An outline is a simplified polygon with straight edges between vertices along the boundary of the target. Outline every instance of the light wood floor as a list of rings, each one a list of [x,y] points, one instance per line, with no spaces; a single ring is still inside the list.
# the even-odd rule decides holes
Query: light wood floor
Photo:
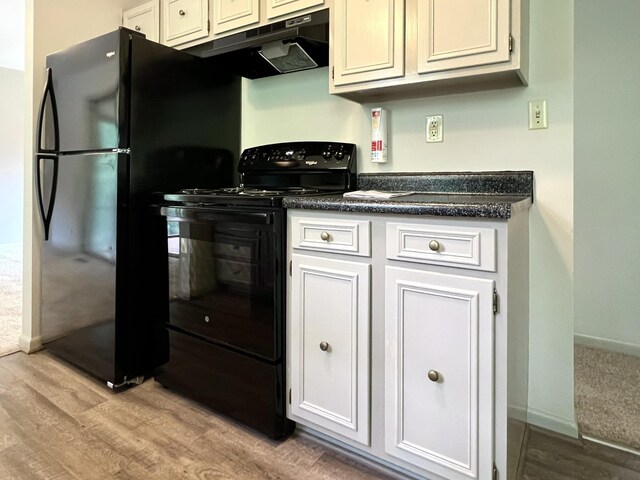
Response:
[[[45,351],[29,356],[19,353],[0,358],[0,479],[123,479],[271,479],[275,480],[322,479],[389,479],[397,477],[372,469],[300,436],[294,435],[283,442],[272,441],[164,389],[152,381],[118,394],[111,393],[104,385],[57,360]],[[569,439],[531,428],[522,478],[529,480],[584,479],[625,479],[640,480],[640,457]]]

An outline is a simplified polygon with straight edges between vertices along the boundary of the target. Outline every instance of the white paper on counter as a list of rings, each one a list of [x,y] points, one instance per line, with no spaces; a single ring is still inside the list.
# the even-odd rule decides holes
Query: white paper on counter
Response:
[[[345,192],[342,197],[351,198],[380,199],[386,199],[414,194],[416,192],[410,191],[386,191],[366,190],[368,191],[360,190],[357,191]]]

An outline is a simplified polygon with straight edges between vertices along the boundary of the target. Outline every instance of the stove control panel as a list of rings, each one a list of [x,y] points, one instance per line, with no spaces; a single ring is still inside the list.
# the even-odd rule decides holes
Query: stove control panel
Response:
[[[354,144],[338,142],[291,142],[266,145],[249,148],[244,150],[241,155],[238,168],[239,172],[270,170],[351,170],[356,168],[356,148]]]

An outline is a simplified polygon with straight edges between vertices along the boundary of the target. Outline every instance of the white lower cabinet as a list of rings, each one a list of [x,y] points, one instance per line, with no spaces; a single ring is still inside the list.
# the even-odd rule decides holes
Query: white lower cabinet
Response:
[[[469,480],[514,479],[524,435],[528,393],[528,218],[526,210],[507,220],[295,210],[288,210],[288,257],[291,269],[287,287],[287,381],[291,392],[287,415],[307,432],[365,456],[411,478],[438,480]]]
[[[492,280],[442,274],[388,266],[385,270],[385,450],[389,454],[450,479],[491,479],[493,466],[493,408],[492,403],[493,381],[493,294],[494,284]]]
[[[296,320],[291,323],[289,333],[290,361],[291,414],[363,444],[369,445],[369,295],[370,265],[366,264],[294,254],[292,258],[292,272],[290,290],[290,317]]]

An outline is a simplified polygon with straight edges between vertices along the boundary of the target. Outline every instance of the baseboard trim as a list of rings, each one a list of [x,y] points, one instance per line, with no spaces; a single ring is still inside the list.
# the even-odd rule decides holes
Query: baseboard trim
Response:
[[[529,408],[528,411],[528,423],[549,430],[569,436],[573,438],[578,438],[578,428],[576,422],[563,418],[535,409]]]
[[[640,456],[640,451],[627,447],[626,447],[597,438],[585,435],[581,435],[582,438],[589,441],[612,448],[634,454],[635,455]]]
[[[26,335],[22,334],[19,338],[19,346],[20,350],[28,354],[33,353],[42,349],[43,348],[42,341],[42,336],[34,337],[30,337]]]
[[[585,346],[597,348],[606,350],[640,357],[640,345],[592,336],[579,334],[575,334],[574,339],[575,343]]]

